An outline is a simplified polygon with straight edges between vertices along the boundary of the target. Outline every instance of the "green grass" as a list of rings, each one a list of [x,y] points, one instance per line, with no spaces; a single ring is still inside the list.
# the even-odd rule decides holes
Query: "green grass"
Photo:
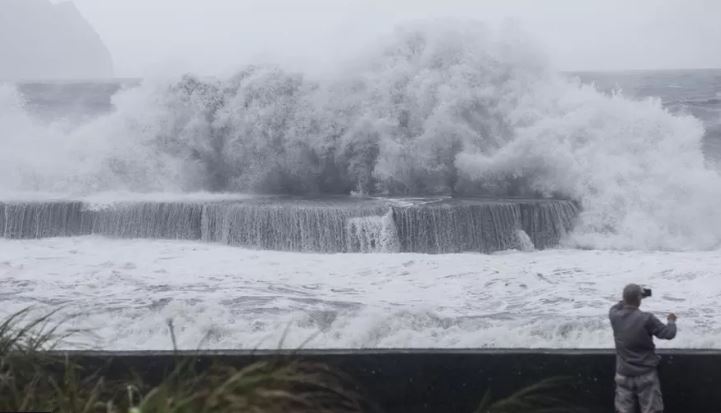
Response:
[[[568,389],[571,388],[572,382],[569,378],[560,377],[548,379],[524,388],[509,396],[500,400],[492,401],[490,390],[486,393],[475,413],[577,413],[586,412],[587,410],[580,407],[568,397]]]
[[[117,412],[148,413],[260,412],[267,413],[295,412],[300,413],[350,413],[376,411],[375,407],[357,391],[358,387],[350,377],[324,364],[292,359],[280,360],[263,360],[241,368],[216,364],[197,372],[192,361],[179,361],[174,369],[156,386],[145,385],[138,376],[109,382],[103,376],[103,368],[91,372],[68,359],[49,354],[67,335],[58,334],[60,323],[54,325],[51,321],[56,312],[32,318],[29,308],[10,316],[0,323],[0,411],[51,411],[61,413]]]
[[[173,369],[162,377],[159,383],[145,384],[140,376],[132,374],[110,381],[104,377],[107,365],[92,370],[56,353],[48,353],[71,334],[77,331],[59,334],[61,324],[52,321],[57,311],[37,316],[28,308],[10,316],[0,323],[0,411],[49,411],[60,413],[227,413],[233,412],[262,413],[343,413],[380,412],[379,408],[359,391],[360,386],[350,377],[329,365],[292,358],[264,359],[243,367],[215,364],[205,368],[197,368],[194,360],[178,358]],[[569,382],[560,379],[551,379],[523,389],[506,398],[492,402],[490,393],[486,393],[475,413],[565,413],[582,411],[563,399],[552,395],[561,394]],[[175,345],[173,326],[169,323],[174,349]]]

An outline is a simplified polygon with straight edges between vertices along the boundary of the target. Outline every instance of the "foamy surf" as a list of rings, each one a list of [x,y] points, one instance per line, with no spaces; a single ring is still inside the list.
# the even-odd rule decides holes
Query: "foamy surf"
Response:
[[[721,348],[721,316],[719,307],[721,252],[637,252],[558,250],[490,254],[319,254],[260,251],[197,242],[154,240],[112,240],[95,237],[78,237],[37,240],[0,240],[0,289],[4,297],[0,317],[32,304],[38,313],[61,308],[60,318],[72,315],[63,328],[84,328],[91,333],[74,336],[65,348],[96,348],[122,350],[170,349],[172,345],[166,322],[173,318],[180,349],[276,349],[283,340],[285,348],[296,348],[310,337],[315,337],[306,348],[380,348],[389,347],[494,348],[517,347],[550,348],[613,348],[613,340],[607,318],[608,308],[619,299],[620,289],[630,281],[653,286],[654,297],[644,301],[644,308],[660,315],[673,311],[679,315],[679,336],[672,342],[660,342],[659,346],[685,348]]]

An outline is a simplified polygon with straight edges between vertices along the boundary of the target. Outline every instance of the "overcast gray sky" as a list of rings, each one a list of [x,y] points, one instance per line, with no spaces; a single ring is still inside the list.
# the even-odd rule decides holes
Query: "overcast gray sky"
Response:
[[[77,6],[104,39],[114,58],[117,76],[135,76],[159,73],[191,71],[206,74],[219,74],[231,71],[240,65],[260,60],[283,60],[309,66],[331,64],[333,60],[365,45],[404,20],[432,17],[455,17],[474,18],[495,25],[512,18],[543,47],[554,64],[564,70],[592,69],[600,70],[672,68],[721,67],[721,0],[380,0],[74,0]]]

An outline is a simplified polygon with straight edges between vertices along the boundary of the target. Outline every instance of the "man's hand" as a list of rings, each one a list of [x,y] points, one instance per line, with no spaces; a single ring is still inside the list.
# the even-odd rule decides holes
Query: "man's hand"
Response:
[[[670,313],[667,317],[667,320],[670,322],[676,322],[677,318],[677,317],[674,313]]]

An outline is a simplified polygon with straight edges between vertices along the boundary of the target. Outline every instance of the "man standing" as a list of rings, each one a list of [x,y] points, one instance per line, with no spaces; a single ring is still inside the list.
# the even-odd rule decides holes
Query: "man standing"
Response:
[[[615,409],[617,413],[635,413],[636,399],[643,413],[658,413],[663,412],[663,402],[657,369],[660,359],[656,354],[652,336],[662,339],[673,339],[676,334],[676,315],[672,313],[667,316],[668,323],[664,324],[652,314],[640,311],[639,307],[644,296],[644,290],[636,284],[628,284],[623,291],[623,300],[610,308],[609,316],[614,334],[616,353],[616,370],[615,381],[616,385],[615,402]]]

